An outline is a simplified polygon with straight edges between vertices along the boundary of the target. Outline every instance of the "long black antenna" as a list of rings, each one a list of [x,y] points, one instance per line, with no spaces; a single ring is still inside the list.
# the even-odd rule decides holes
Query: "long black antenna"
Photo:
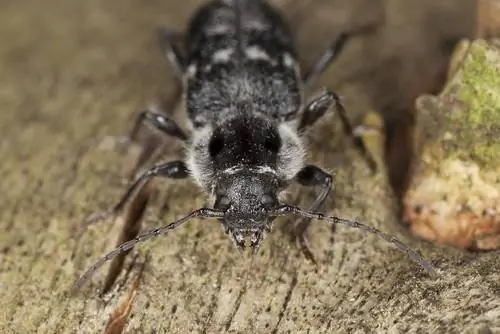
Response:
[[[421,254],[410,248],[402,242],[393,236],[377,229],[363,224],[359,222],[340,218],[333,216],[329,217],[319,212],[312,212],[301,209],[301,208],[290,205],[282,205],[271,214],[275,216],[296,215],[311,219],[315,219],[325,221],[334,224],[338,224],[367,231],[380,237],[390,243],[395,245],[400,251],[406,254],[432,276],[434,277],[438,276],[438,274],[429,262],[423,258]]]
[[[108,261],[138,244],[157,236],[166,234],[171,230],[175,229],[184,223],[191,219],[199,217],[208,218],[221,218],[225,215],[223,211],[206,208],[202,208],[191,212],[191,213],[165,226],[149,230],[140,234],[131,240],[123,243],[100,259],[83,274],[74,285],[71,290],[73,292],[77,291],[98,269]]]

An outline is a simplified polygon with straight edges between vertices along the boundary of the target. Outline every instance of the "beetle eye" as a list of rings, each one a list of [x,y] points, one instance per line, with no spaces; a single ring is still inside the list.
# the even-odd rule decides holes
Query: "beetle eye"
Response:
[[[220,197],[218,201],[218,207],[222,210],[226,210],[228,209],[230,205],[230,201],[228,197]]]
[[[262,198],[262,205],[267,208],[270,207],[272,207],[276,205],[276,201],[275,197],[274,197],[270,195],[264,195]]]

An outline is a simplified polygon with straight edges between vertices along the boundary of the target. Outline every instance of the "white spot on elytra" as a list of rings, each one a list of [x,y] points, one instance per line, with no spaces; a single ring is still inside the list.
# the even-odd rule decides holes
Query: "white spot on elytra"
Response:
[[[267,24],[259,20],[248,20],[244,22],[244,26],[243,26],[245,30],[251,30],[264,31],[269,29],[269,24]]]
[[[230,59],[234,51],[232,48],[229,48],[225,49],[219,50],[212,55],[212,61],[215,63],[222,63],[229,62]]]
[[[283,58],[284,65],[289,68],[293,68],[295,65],[295,59],[288,53],[284,53]]]
[[[283,62],[286,67],[290,69],[293,69],[297,78],[299,78],[301,77],[300,68],[299,64],[295,59],[290,53],[284,53],[283,56]]]
[[[191,78],[195,76],[197,71],[197,66],[194,64],[192,64],[188,66],[186,72],[188,77]]]
[[[269,62],[270,58],[266,51],[261,48],[262,47],[256,46],[251,46],[245,49],[245,54],[249,59],[256,60],[265,60]]]
[[[232,27],[228,25],[224,24],[219,24],[215,25],[208,27],[205,33],[208,36],[220,35],[227,34],[231,33],[232,29]]]

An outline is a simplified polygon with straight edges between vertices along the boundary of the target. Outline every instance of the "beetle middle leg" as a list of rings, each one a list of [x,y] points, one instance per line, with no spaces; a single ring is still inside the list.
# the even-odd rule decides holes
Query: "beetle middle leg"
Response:
[[[93,214],[84,222],[84,227],[91,225],[112,217],[120,213],[141,188],[142,189],[151,179],[158,177],[177,179],[183,179],[189,177],[189,171],[184,162],[179,160],[180,161],[174,161],[157,165],[144,172],[129,188],[119,201],[110,211]]]
[[[135,141],[139,131],[144,123],[145,124],[162,133],[181,140],[185,142],[189,138],[172,119],[163,113],[158,112],[155,108],[151,107],[146,110],[141,112],[135,119],[134,126],[130,134],[124,141],[126,142]],[[182,33],[173,31],[167,28],[159,28],[157,32],[158,43],[161,50],[165,55],[173,69],[180,84],[180,82],[185,71],[186,62],[185,57],[180,47],[178,47],[178,41],[184,37]],[[130,174],[129,179],[133,177],[141,167],[160,154],[161,139],[150,135],[145,141],[135,165]],[[175,107],[178,103],[180,96],[180,91],[176,92],[172,106]]]
[[[134,125],[128,136],[128,141],[136,141],[140,130],[145,125],[161,135],[170,137],[184,142],[188,141],[189,137],[179,126],[174,120],[164,113],[161,113],[151,106],[150,108],[139,113],[135,120]],[[148,136],[142,146],[141,151],[129,176],[129,179],[133,178],[139,169],[143,167],[147,162],[152,160],[161,154],[162,139],[155,136]]]
[[[332,176],[318,167],[313,165],[307,165],[296,175],[296,181],[303,186],[309,186],[318,187],[321,189],[313,203],[308,210],[315,212],[321,209],[327,198],[333,188]],[[315,258],[309,247],[308,241],[307,230],[312,219],[304,218],[296,225],[295,234],[305,256],[314,263],[316,264]]]
[[[135,121],[134,126],[129,136],[132,141],[136,140],[136,138],[142,126],[145,125],[150,126],[153,130],[157,131],[162,134],[167,135],[180,140],[184,142],[188,140],[188,137],[182,129],[178,125],[175,121],[168,116],[162,113],[160,113],[150,108],[139,113]]]
[[[344,133],[351,137],[356,148],[360,152],[367,163],[371,171],[376,172],[377,168],[376,162],[366,147],[360,136],[356,135],[352,125],[347,116],[346,111],[341,102],[340,99],[336,93],[327,91],[318,97],[308,102],[306,106],[298,127],[300,131],[304,130],[313,125],[325,114],[332,104],[335,104],[336,110],[338,111],[343,127]]]

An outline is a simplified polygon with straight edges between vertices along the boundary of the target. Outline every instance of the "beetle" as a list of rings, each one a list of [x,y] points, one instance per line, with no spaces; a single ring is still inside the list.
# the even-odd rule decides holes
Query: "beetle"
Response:
[[[149,238],[166,233],[194,217],[217,218],[238,249],[243,250],[249,244],[254,253],[258,252],[266,233],[270,233],[275,217],[292,214],[303,218],[297,225],[297,235],[302,245],[307,247],[306,231],[311,220],[316,219],[361,229],[378,235],[408,254],[430,273],[436,273],[429,263],[394,237],[361,223],[335,217],[327,217],[319,212],[332,189],[332,176],[318,166],[305,163],[306,148],[302,137],[332,106],[336,107],[345,132],[350,136],[372,170],[376,165],[360,138],[354,135],[345,110],[337,94],[328,90],[316,97],[304,102],[303,91],[339,54],[349,37],[348,33],[341,33],[310,70],[303,73],[299,64],[290,28],[277,10],[264,0],[221,0],[209,2],[201,6],[190,20],[184,43],[185,55],[174,45],[168,32],[163,34],[163,45],[166,55],[182,83],[191,135],[187,135],[173,120],[164,114],[151,110],[141,113],[137,119],[133,133],[144,123],[165,135],[181,140],[187,149],[185,159],[158,164],[142,173],[110,211],[94,214],[85,222],[87,226],[118,215],[138,191],[151,179],[156,177],[178,179],[192,178],[213,203],[213,207],[198,209],[166,226],[147,231],[124,243],[102,258],[85,273],[76,284],[76,289],[107,261]],[[303,186],[319,188],[319,193],[308,211],[282,202],[282,194],[294,181]]]

